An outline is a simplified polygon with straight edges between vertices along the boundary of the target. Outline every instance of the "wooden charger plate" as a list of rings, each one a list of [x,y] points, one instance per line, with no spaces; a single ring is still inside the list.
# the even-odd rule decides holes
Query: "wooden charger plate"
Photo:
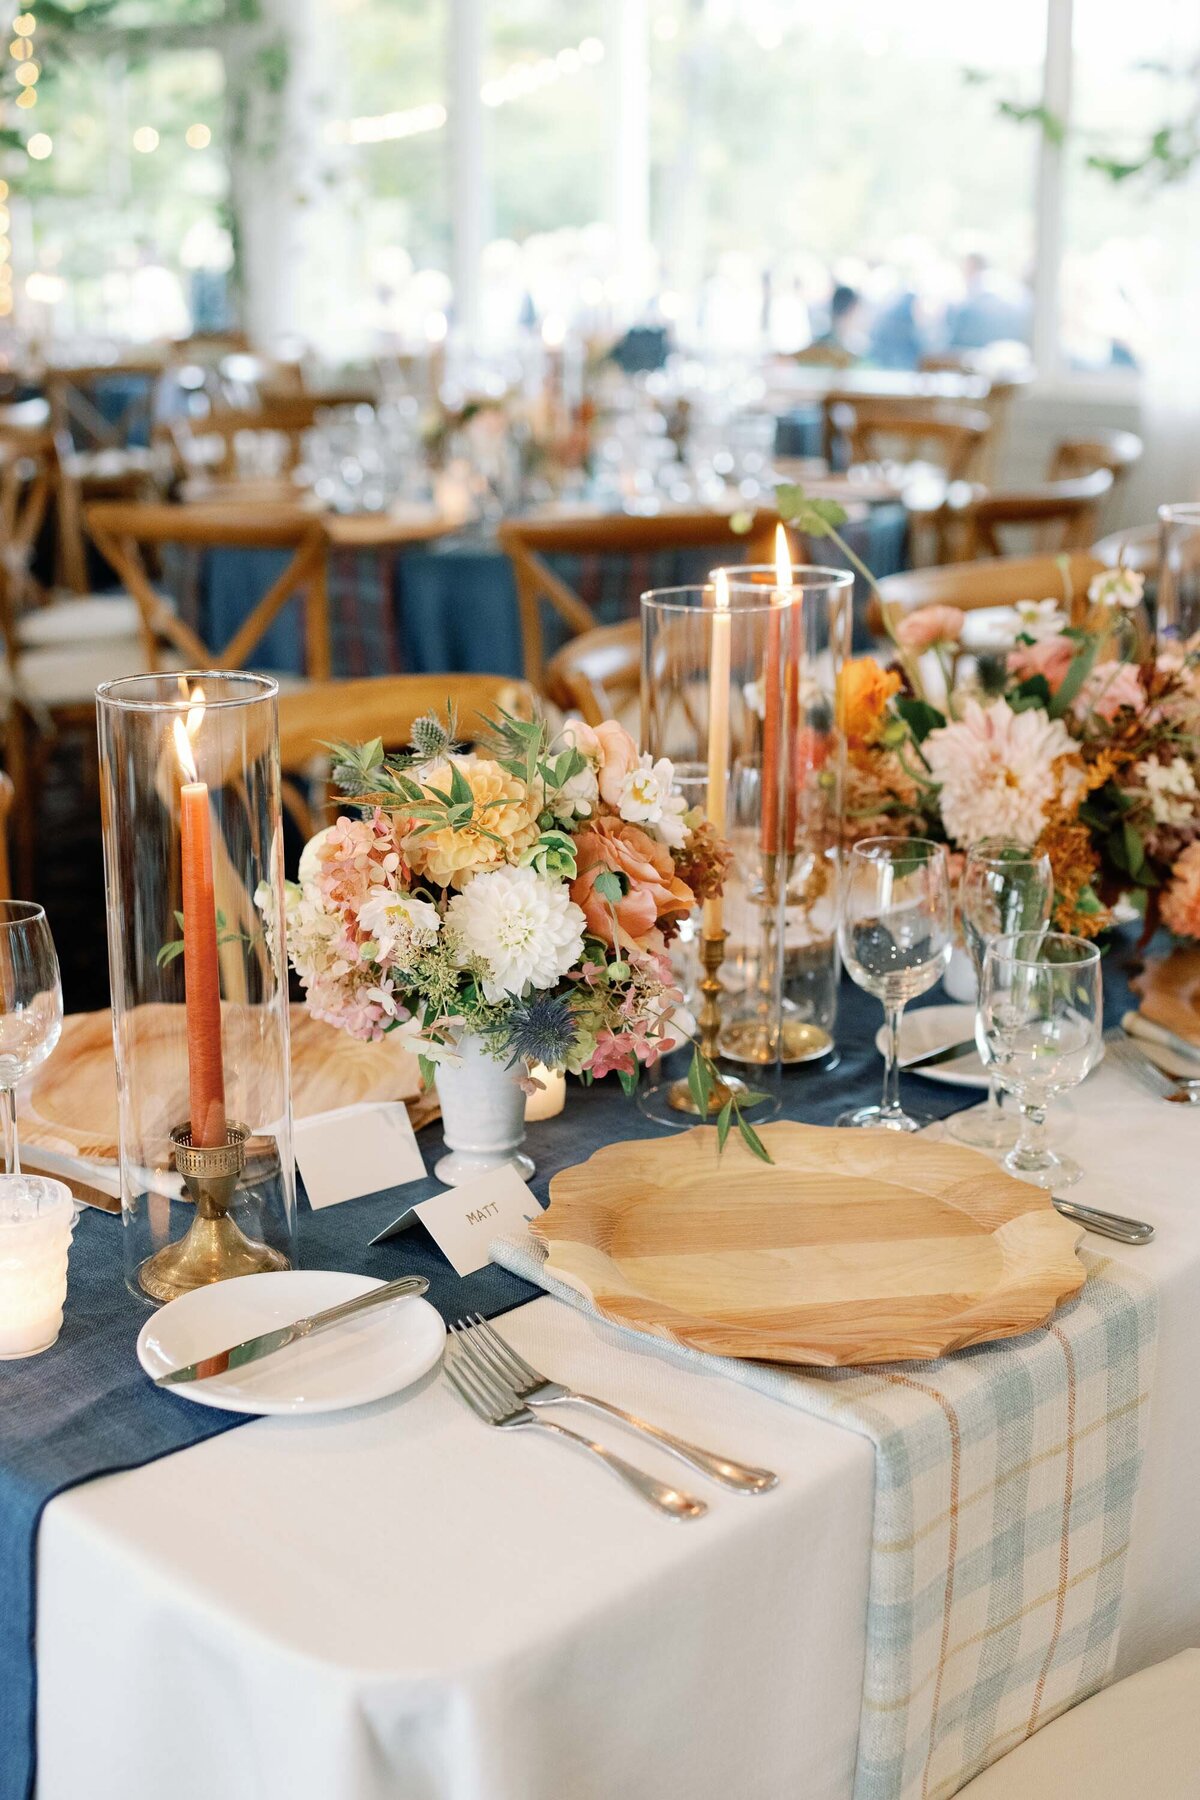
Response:
[[[551,1180],[549,1209],[531,1226],[548,1248],[548,1271],[587,1293],[602,1316],[710,1354],[788,1363],[838,1365],[934,1358],[966,1345],[1021,1334],[1044,1322],[1086,1279],[1075,1249],[1082,1231],[1056,1213],[1043,1191],[1008,1176],[983,1155],[958,1146],[869,1131],[847,1131],[780,1122],[760,1132],[775,1162],[765,1166],[733,1135],[718,1160],[714,1127],[698,1127],[670,1139],[613,1143]]]
[[[18,1106],[20,1142],[35,1163],[37,1149],[100,1164],[118,1162],[117,1098],[111,1015],[106,1010],[67,1016],[57,1049],[20,1090]],[[435,1094],[422,1094],[416,1057],[391,1035],[376,1043],[361,1042],[312,1017],[302,1005],[291,1006],[292,1109],[296,1118],[364,1102],[404,1100],[417,1127],[438,1112]],[[164,1116],[164,1129],[186,1113],[186,1065],[182,1058],[176,1007],[163,1005],[144,1008],[147,1047],[161,1049],[162,1068],[156,1097]],[[92,1203],[116,1206],[102,1197]]]

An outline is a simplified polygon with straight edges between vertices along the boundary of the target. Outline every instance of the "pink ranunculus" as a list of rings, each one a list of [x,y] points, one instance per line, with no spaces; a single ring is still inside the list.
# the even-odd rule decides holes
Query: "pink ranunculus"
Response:
[[[563,723],[559,736],[562,744],[576,749],[583,755],[598,761],[601,756],[601,745],[596,730],[581,719],[569,718]]]
[[[638,766],[639,756],[637,746],[628,732],[616,721],[608,719],[595,728],[594,734],[598,744],[600,763],[598,774],[600,795],[604,802],[615,810],[619,806],[622,784],[626,776]]]
[[[1112,721],[1123,708],[1131,708],[1136,714],[1144,710],[1147,697],[1136,666],[1126,662],[1107,661],[1096,666],[1081,688],[1072,708],[1077,718],[1084,719],[1091,710],[1106,721]]]
[[[965,622],[965,614],[958,608],[943,603],[919,608],[909,613],[896,624],[894,635],[900,647],[920,654],[940,643],[956,643],[960,640]]]
[[[1008,655],[1008,670],[1019,680],[1025,680],[1037,675],[1044,676],[1052,694],[1057,691],[1079,646],[1073,640],[1060,634],[1029,645],[1021,645]]]

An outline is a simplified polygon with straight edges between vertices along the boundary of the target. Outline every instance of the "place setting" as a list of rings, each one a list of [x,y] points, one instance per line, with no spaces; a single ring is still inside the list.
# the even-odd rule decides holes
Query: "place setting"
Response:
[[[1200,1796],[1200,1423],[1192,1398],[1200,1341],[1200,463],[1193,435],[1197,25],[1150,8],[1134,51],[1072,0],[1031,0],[1002,51],[963,11],[626,0],[597,8],[135,0],[33,4],[8,18],[0,249],[0,1800],[1129,1800]],[[1094,96],[1130,92],[1115,125]]]

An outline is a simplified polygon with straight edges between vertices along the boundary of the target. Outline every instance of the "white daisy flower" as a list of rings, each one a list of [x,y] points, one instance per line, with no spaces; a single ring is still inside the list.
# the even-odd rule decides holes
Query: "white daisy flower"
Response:
[[[674,770],[671,761],[661,757],[656,763],[646,751],[621,782],[618,798],[619,816],[628,822],[647,826],[669,848],[681,848],[685,841],[687,831],[682,817],[688,808],[685,798],[674,790]]]
[[[545,880],[529,867],[504,867],[475,875],[465,890],[450,900],[445,923],[462,961],[477,957],[488,971],[483,983],[485,998],[492,1003],[523,994],[527,987],[549,989],[576,963],[581,952],[586,921],[582,910],[571,900],[566,882]]]

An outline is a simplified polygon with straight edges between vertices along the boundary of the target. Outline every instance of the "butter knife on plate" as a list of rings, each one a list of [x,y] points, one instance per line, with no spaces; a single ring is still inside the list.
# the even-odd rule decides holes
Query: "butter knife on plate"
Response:
[[[911,1071],[957,1060],[978,1049],[976,1041],[973,1037],[940,1046],[930,1051],[925,1051],[906,1059],[902,1058],[899,1063],[899,1068],[903,1071]]]
[[[345,1301],[277,1328],[258,1334],[185,1365],[155,1376],[156,1385],[165,1388],[209,1380],[269,1357],[293,1343],[308,1339],[336,1325],[404,1297],[424,1295],[430,1283],[423,1277],[413,1275],[376,1287]]]

